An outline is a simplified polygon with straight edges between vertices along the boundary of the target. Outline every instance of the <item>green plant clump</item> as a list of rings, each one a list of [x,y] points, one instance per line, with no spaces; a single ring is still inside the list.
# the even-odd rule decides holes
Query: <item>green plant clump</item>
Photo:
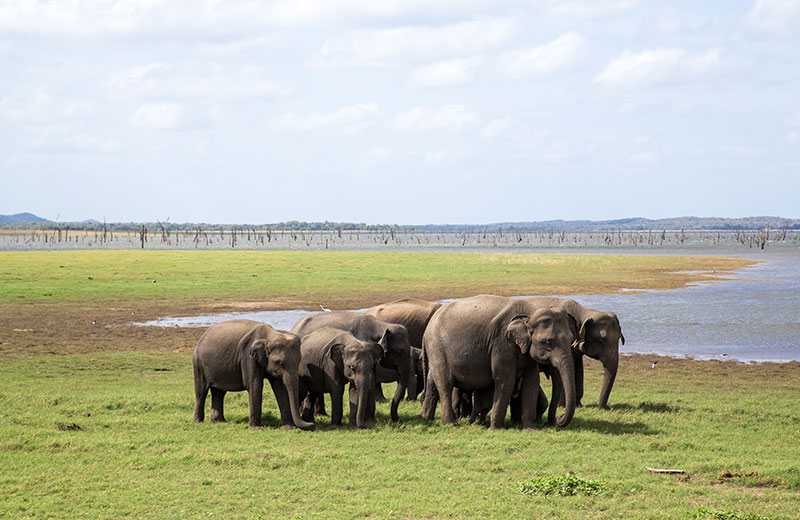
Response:
[[[725,511],[713,510],[703,507],[699,507],[692,515],[690,518],[696,520],[705,520],[709,519],[718,520],[770,520],[770,518],[758,514],[742,513],[737,513],[730,511]]]
[[[520,491],[525,494],[530,495],[542,495],[573,496],[579,494],[594,496],[608,492],[605,486],[601,481],[584,479],[573,474],[566,474],[561,476],[548,478],[542,477],[534,479],[529,482],[520,484]]]

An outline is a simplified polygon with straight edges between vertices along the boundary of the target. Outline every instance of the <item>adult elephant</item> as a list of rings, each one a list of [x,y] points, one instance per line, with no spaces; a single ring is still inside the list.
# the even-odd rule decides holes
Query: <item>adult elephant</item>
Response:
[[[397,411],[399,403],[405,393],[411,373],[410,349],[407,331],[402,325],[387,323],[366,314],[346,311],[335,311],[313,314],[302,319],[294,325],[291,332],[302,337],[322,327],[331,327],[349,332],[359,340],[379,343],[384,350],[384,355],[378,366],[396,371],[398,384],[396,391],[391,403],[390,414],[392,421],[397,421],[399,417]],[[367,420],[374,419],[374,415]]]
[[[294,334],[276,330],[265,324],[248,320],[231,320],[211,326],[200,338],[193,356],[193,365],[196,402],[194,420],[201,423],[204,419],[205,402],[210,389],[212,397],[210,422],[225,422],[223,406],[225,393],[231,391],[247,391],[249,399],[249,427],[261,427],[263,380],[268,379],[275,395],[281,416],[281,426],[289,428],[298,427],[305,430],[314,430],[314,425],[301,419],[298,401],[298,368],[300,360],[300,339]]]
[[[317,397],[328,392],[331,396],[331,425],[341,425],[343,413],[343,395],[346,384],[350,382],[349,400],[350,404],[350,427],[365,428],[370,410],[374,415],[375,401],[375,368],[383,356],[383,349],[378,343],[361,341],[348,332],[328,327],[323,327],[303,336],[301,343],[301,358],[299,370],[300,384],[300,400],[305,399],[302,412],[303,419],[313,422],[313,404]]]
[[[423,335],[432,316],[442,305],[441,303],[412,298],[405,298],[371,307],[362,312],[385,322],[403,325],[407,331],[411,347],[421,349]],[[412,364],[415,374],[410,378],[408,386],[408,400],[414,400],[422,392],[425,381],[416,374],[422,370],[422,361],[419,355],[415,356],[412,350]],[[387,378],[379,373],[379,380]],[[383,397],[380,391],[378,398]]]
[[[615,313],[599,311],[586,307],[571,299],[549,298],[533,298],[528,300],[537,305],[557,307],[563,309],[575,318],[579,326],[579,332],[574,351],[574,357],[577,405],[580,406],[584,388],[584,378],[583,359],[584,355],[600,361],[604,368],[604,374],[597,406],[602,409],[608,409],[608,401],[617,373],[619,361],[619,343],[625,344],[625,339],[622,332],[618,317]],[[551,406],[560,401],[552,399]]]
[[[451,400],[453,386],[467,390],[493,388],[490,429],[503,429],[509,401],[520,378],[522,383],[519,392],[523,429],[536,429],[537,407],[539,392],[539,363],[551,364],[558,369],[566,395],[566,411],[557,420],[558,426],[566,426],[573,418],[575,407],[575,389],[573,360],[570,349],[578,329],[575,320],[564,310],[536,305],[526,300],[489,295],[481,295],[445,304],[432,318],[424,335],[423,346],[429,369],[425,401],[422,416],[430,421],[434,418],[436,394],[442,400],[442,424],[452,424],[456,419]]]

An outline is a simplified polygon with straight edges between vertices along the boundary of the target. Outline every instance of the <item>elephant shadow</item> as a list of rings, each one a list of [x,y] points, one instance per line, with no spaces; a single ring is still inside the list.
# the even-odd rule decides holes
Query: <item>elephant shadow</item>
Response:
[[[601,434],[612,435],[641,434],[639,435],[658,435],[660,431],[641,421],[628,422],[614,421],[610,421],[602,419],[591,419],[576,417],[570,423],[569,429],[574,428],[578,430],[590,430]]]
[[[643,401],[635,405],[628,403],[621,403],[610,405],[610,409],[613,411],[640,411],[648,413],[678,413],[682,410],[679,406],[675,406],[662,402]]]

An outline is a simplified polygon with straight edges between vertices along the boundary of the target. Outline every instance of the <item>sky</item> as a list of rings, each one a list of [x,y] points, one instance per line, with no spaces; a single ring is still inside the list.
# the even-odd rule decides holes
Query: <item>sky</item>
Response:
[[[800,0],[720,0],[688,1],[628,0],[279,0],[0,0],[0,215],[28,211],[52,220],[154,221],[259,224],[293,220],[409,224],[475,224],[517,221],[692,216],[738,217],[764,215],[800,218]]]

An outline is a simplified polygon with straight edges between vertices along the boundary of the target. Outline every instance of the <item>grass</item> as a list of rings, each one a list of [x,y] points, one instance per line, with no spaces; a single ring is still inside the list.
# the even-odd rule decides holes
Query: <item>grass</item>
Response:
[[[230,299],[269,302],[276,306],[293,307],[304,305],[316,308],[319,303],[351,305],[413,295],[425,298],[461,297],[486,292],[511,295],[566,294],[593,292],[616,292],[622,289],[661,289],[681,287],[686,283],[710,279],[715,275],[754,264],[751,260],[714,257],[622,255],[538,255],[514,254],[253,251],[122,251],[76,251],[0,252],[0,303],[52,302],[169,301],[170,305],[192,305],[199,300]]]
[[[210,518],[527,518],[545,515],[554,518],[684,518],[700,509],[795,519],[800,496],[800,448],[796,432],[800,417],[796,404],[799,364],[745,366],[727,362],[661,359],[657,375],[649,367],[650,357],[624,357],[610,412],[587,406],[578,410],[570,427],[529,433],[514,429],[494,433],[479,425],[443,426],[418,419],[419,403],[402,402],[400,424],[388,421],[388,405],[379,405],[379,425],[365,432],[332,427],[321,417],[317,432],[279,431],[277,408],[268,390],[263,430],[248,429],[245,393],[226,396],[227,424],[192,424],[193,396],[189,353],[101,352],[82,355],[44,356],[6,360],[0,367],[1,380],[14,382],[0,388],[0,481],[0,518]],[[520,484],[535,479],[556,480],[570,470],[588,481],[602,481],[604,493],[563,496],[521,494]],[[589,364],[587,395],[598,395],[601,371],[598,363]],[[687,476],[649,474],[644,466],[682,468]],[[751,477],[718,480],[724,470]],[[81,429],[59,430],[59,425],[74,425]],[[720,382],[716,393],[707,389]]]
[[[281,431],[271,391],[266,390],[263,430],[248,429],[246,394],[237,392],[226,397],[227,424],[192,424],[193,397],[190,355],[202,329],[128,327],[132,312],[143,318],[235,306],[244,301],[267,307],[370,304],[400,296],[456,297],[475,283],[475,290],[512,294],[614,290],[624,287],[672,287],[700,275],[668,274],[677,270],[730,270],[747,262],[706,257],[633,257],[619,256],[225,252],[102,252],[0,253],[0,429],[0,518],[532,518],[753,518],[794,519],[800,506],[799,363],[743,365],[733,362],[660,359],[657,370],[650,369],[654,356],[623,357],[608,412],[590,405],[598,396],[602,370],[598,362],[587,362],[585,405],[566,429],[490,431],[478,425],[443,426],[418,419],[419,403],[402,402],[399,423],[388,421],[388,404],[379,405],[377,427],[363,431],[333,428],[321,417],[317,432]],[[564,496],[522,494],[519,485],[536,480],[556,483],[568,472],[603,485],[603,494]],[[684,469],[686,475],[655,475],[644,466]],[[548,292],[547,287],[573,289]]]

